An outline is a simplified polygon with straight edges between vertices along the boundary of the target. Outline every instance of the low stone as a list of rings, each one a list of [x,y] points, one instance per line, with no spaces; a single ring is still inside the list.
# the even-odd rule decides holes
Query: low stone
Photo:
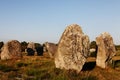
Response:
[[[1,60],[13,59],[17,59],[22,58],[21,46],[20,42],[16,40],[12,40],[12,41],[7,42],[3,47],[1,54]]]
[[[33,56],[35,53],[35,44],[33,42],[29,42],[27,48],[26,52],[27,50],[27,55],[29,56]]]
[[[50,57],[50,58],[54,58],[54,56],[56,52],[57,48],[57,44],[48,42],[47,41],[44,45],[46,46],[44,48],[47,53],[48,51],[48,53]]]

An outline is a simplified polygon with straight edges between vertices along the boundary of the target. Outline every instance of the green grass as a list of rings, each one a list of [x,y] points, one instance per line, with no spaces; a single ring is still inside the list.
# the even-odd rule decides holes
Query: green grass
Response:
[[[103,75],[97,72],[99,72],[99,70],[104,72],[105,70],[100,69],[96,68],[92,70],[88,71],[81,71],[80,73],[76,73],[76,71],[72,70],[64,70],[63,68],[63,70],[56,68],[55,67],[54,60],[52,60],[52,59],[39,56],[40,57],[34,56],[27,56],[20,60],[18,60],[11,62],[10,60],[4,61],[0,61],[0,80],[14,80],[18,79],[25,80],[100,80],[102,79],[95,75],[97,74]],[[109,76],[109,73],[105,72],[107,73],[105,74]],[[120,73],[118,74],[117,72],[115,73],[119,75]]]
[[[20,62],[16,63],[16,66],[19,67],[25,67],[29,65],[28,63],[23,62]]]

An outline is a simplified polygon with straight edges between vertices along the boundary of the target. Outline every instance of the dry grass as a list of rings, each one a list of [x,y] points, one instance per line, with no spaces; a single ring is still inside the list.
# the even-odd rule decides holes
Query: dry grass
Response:
[[[94,64],[89,63],[84,66],[85,67],[78,75],[75,71],[71,70],[67,71],[66,70],[62,70],[55,68],[54,61],[54,60],[47,57],[47,55],[44,56],[46,57],[42,56],[24,56],[23,59],[19,60],[14,60],[0,61],[0,80],[120,80],[120,66],[116,66],[118,67],[115,69],[110,68],[108,69],[104,69],[106,70],[97,67],[92,65],[96,65]],[[94,68],[90,68],[91,65]],[[88,69],[89,68],[91,69]]]

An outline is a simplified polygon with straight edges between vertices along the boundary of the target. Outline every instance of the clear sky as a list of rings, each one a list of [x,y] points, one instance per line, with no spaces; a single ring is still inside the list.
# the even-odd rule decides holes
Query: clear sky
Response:
[[[116,44],[120,44],[120,0],[0,0],[0,41],[7,41],[15,39],[21,41],[30,41],[42,43],[47,41],[52,42],[58,42],[63,32],[66,27],[67,26],[71,24],[77,24],[81,26],[84,33],[88,35],[90,37],[90,41],[95,40],[96,36],[97,36],[103,32],[109,32],[113,38],[115,43]]]

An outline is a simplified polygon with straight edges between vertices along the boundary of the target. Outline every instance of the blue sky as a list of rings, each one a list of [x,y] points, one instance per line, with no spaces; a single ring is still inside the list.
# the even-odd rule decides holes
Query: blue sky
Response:
[[[20,41],[30,41],[42,43],[47,41],[52,42],[58,42],[63,32],[66,27],[67,26],[71,24],[77,24],[81,26],[84,33],[88,35],[90,37],[90,41],[95,40],[96,36],[100,35],[103,32],[109,32],[113,38],[115,43],[116,44],[120,44],[120,0],[0,0],[0,41],[8,41],[14,39],[16,39]]]

